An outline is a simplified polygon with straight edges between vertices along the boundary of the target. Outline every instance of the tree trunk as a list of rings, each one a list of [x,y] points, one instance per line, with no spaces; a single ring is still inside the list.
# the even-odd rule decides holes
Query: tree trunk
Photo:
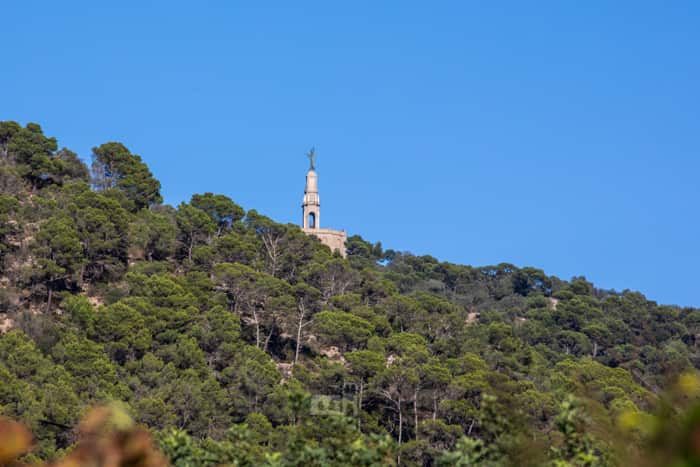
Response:
[[[297,330],[296,346],[295,351],[294,365],[296,365],[297,364],[300,351],[301,340],[302,326],[304,313],[302,310],[300,313]]]
[[[53,291],[51,286],[49,285],[47,285],[48,292],[47,305],[47,312],[50,312],[52,303],[52,295]]]
[[[418,391],[417,389],[414,391],[413,400],[414,423],[415,431],[415,439],[418,439],[418,418],[417,401]]]
[[[267,352],[269,344],[270,341],[275,328],[274,323],[271,327],[270,331],[267,336],[264,343],[263,349],[266,353]]]
[[[191,235],[190,240],[188,247],[188,258],[191,262],[192,258],[192,253],[194,241],[194,237],[192,236]]]
[[[432,420],[435,421],[437,417],[437,398],[434,394],[433,397],[433,411]]]
[[[276,277],[278,256],[277,249],[277,242],[279,241],[278,237],[273,239],[270,234],[265,234],[267,235],[263,235],[263,242],[266,248],[268,256],[270,260],[270,274],[274,277]]]
[[[399,451],[397,454],[397,465],[401,465],[401,460],[400,449],[402,442],[402,437],[403,421],[401,407],[401,400],[399,397],[397,405],[398,407],[399,422],[399,426],[398,441]]]
[[[592,357],[595,358],[596,358],[598,350],[598,345],[596,341],[593,342],[593,346]]]
[[[363,378],[360,378],[360,386],[358,398],[358,430],[362,429],[361,428],[361,414],[363,398],[364,382]]]
[[[253,311],[254,322],[256,327],[256,347],[260,348],[260,326],[258,317],[256,311]]]
[[[398,399],[397,405],[398,409],[399,421],[399,426],[398,441],[399,447],[402,443],[402,438],[403,420],[401,406],[401,399]]]

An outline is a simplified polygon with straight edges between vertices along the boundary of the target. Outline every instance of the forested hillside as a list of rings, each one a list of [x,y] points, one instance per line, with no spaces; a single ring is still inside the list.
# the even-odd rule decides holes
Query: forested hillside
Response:
[[[110,142],[94,147],[91,168],[35,125],[0,122],[0,414],[25,424],[35,434],[35,445],[24,461],[56,461],[70,452],[79,438],[78,423],[91,407],[120,402],[113,410],[145,426],[169,461],[177,465],[513,465],[615,465],[653,461],[645,446],[654,444],[660,452],[685,438],[662,431],[682,428],[675,409],[697,397],[699,384],[692,376],[700,361],[696,340],[700,330],[700,310],[658,305],[638,293],[600,290],[581,276],[565,281],[537,269],[506,264],[481,267],[464,266],[386,249],[354,235],[348,241],[348,259],[338,256],[293,225],[282,225],[219,194],[203,193],[176,207],[162,204],[160,185],[143,160],[120,143]],[[682,395],[664,393],[683,373]],[[693,448],[672,450],[692,458]]]

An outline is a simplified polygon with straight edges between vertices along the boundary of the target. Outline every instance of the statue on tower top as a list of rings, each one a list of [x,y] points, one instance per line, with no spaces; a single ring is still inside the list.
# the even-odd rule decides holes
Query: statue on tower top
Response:
[[[310,169],[308,170],[315,170],[315,149],[313,146],[309,151],[307,155],[310,161]]]

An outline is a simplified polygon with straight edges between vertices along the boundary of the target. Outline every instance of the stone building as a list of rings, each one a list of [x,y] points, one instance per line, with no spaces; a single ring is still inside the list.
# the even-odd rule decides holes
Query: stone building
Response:
[[[346,258],[346,247],[347,235],[344,230],[322,229],[320,226],[320,199],[318,191],[318,176],[315,170],[314,161],[314,152],[312,148],[309,154],[310,166],[306,176],[306,184],[302,207],[303,212],[302,229],[305,233],[316,237],[333,251],[339,251],[342,256]]]

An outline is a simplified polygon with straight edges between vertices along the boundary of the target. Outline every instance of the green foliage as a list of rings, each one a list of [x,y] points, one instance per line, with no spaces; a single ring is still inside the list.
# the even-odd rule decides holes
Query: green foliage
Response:
[[[59,151],[56,139],[44,135],[40,126],[35,123],[29,123],[23,128],[15,122],[0,122],[0,152],[5,160],[11,160],[15,165],[16,173],[30,184],[32,191],[53,184],[60,185],[69,180],[85,180],[87,173],[86,167],[73,152],[64,148]]]
[[[56,217],[48,220],[41,228],[36,236],[33,249],[36,255],[34,265],[29,269],[30,285],[35,292],[47,297],[47,310],[51,310],[53,291],[71,288],[76,280],[79,271],[86,261],[78,233],[70,219],[66,217]]]
[[[488,448],[484,444],[482,440],[464,437],[458,442],[455,451],[445,453],[438,458],[437,465],[446,467],[450,466],[463,467],[469,467],[483,465],[499,465],[490,461],[489,458],[490,453]]]
[[[8,241],[10,236],[17,233],[18,229],[18,225],[11,223],[19,208],[19,203],[17,199],[8,195],[0,195],[0,271],[4,271],[4,265],[5,255],[15,249]]]
[[[219,236],[226,230],[230,229],[233,225],[244,217],[245,211],[229,198],[223,195],[216,195],[210,192],[202,194],[193,194],[190,205],[206,213],[217,226],[217,236]]]
[[[566,282],[536,269],[505,264],[477,268],[441,262],[435,258],[391,251],[353,235],[348,240],[348,258],[339,257],[295,226],[280,224],[254,210],[246,212],[227,196],[206,192],[175,208],[161,205],[160,185],[143,161],[118,142],[94,147],[91,186],[80,158],[45,135],[37,124],[0,123],[0,325],[10,330],[0,334],[0,413],[25,421],[37,436],[36,457],[50,461],[73,445],[77,418],[93,404],[121,400],[136,419],[158,433],[159,443],[174,465],[465,465],[609,465],[627,458],[612,448],[616,421],[627,420],[631,434],[623,451],[636,461],[645,458],[644,442],[654,441],[663,450],[677,449],[682,459],[695,459],[690,441],[695,412],[678,398],[668,402],[667,414],[650,415],[668,381],[700,366],[700,310],[658,305],[636,292],[601,291],[581,276]],[[678,442],[645,427],[657,419],[662,433],[681,433]],[[335,407],[323,410],[321,400]]]
[[[186,258],[192,260],[194,248],[209,241],[210,237],[216,229],[216,225],[207,213],[191,205],[183,203],[177,209],[176,220],[178,229],[180,233],[179,241],[181,246],[181,256]]]
[[[577,400],[572,397],[569,397],[562,403],[560,412],[555,421],[556,426],[563,438],[561,445],[552,448],[551,453],[553,464],[558,467],[575,466],[597,466],[602,464],[599,454],[594,450],[591,438],[583,432],[583,425],[584,421],[580,412],[580,405]]]
[[[374,326],[368,321],[350,313],[337,311],[324,311],[316,315],[315,322],[316,331],[323,341],[329,344],[335,344],[344,350],[350,350],[355,349],[364,344],[372,334],[374,330]]]
[[[148,210],[141,210],[130,224],[129,237],[129,242],[131,246],[131,256],[150,261],[161,261],[172,257],[175,251],[178,231],[177,226],[172,217],[165,214],[158,213]]]
[[[92,162],[93,183],[97,189],[101,191],[118,190],[125,195],[125,207],[130,211],[135,212],[145,207],[162,202],[162,198],[160,194],[160,183],[155,179],[146,165],[142,161],[140,156],[132,154],[123,144],[116,142],[109,142],[93,148]]]
[[[102,281],[116,280],[125,272],[128,259],[128,236],[130,217],[117,201],[97,192],[91,191],[87,185],[82,183],[70,185],[65,188],[67,197],[66,210],[76,228],[87,262],[79,280]]]

